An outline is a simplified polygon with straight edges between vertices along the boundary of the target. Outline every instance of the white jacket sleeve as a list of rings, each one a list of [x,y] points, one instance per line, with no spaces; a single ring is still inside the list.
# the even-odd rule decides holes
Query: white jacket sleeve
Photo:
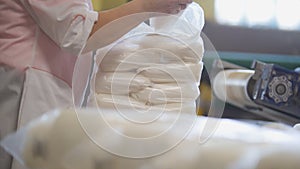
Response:
[[[98,18],[98,13],[92,10],[91,3],[87,0],[20,0],[26,9],[31,15],[36,22],[41,28],[58,46],[67,51],[73,54],[78,55],[85,44],[89,36],[91,31],[94,24]]]

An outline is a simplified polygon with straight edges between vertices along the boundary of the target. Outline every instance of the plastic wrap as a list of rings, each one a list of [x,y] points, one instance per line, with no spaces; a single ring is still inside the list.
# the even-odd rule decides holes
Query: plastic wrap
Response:
[[[189,169],[195,168],[202,169],[218,169],[222,168],[233,169],[245,168],[250,169],[294,169],[300,167],[300,133],[292,128],[276,129],[233,120],[198,117],[186,114],[181,114],[180,123],[174,124],[178,119],[178,114],[170,113],[165,113],[149,125],[130,122],[114,110],[105,110],[87,109],[85,110],[73,110],[53,111],[32,122],[24,128],[2,140],[1,145],[25,165],[31,169],[89,169],[106,168],[115,169],[124,168],[139,169],[150,168],[163,169],[167,168],[178,169],[184,168]],[[124,116],[147,118],[153,114],[145,114],[141,117],[139,112],[124,112]],[[209,121],[214,121],[218,126],[213,135],[208,131],[211,126],[207,126]],[[201,142],[204,135],[211,135],[206,142]],[[153,136],[160,136],[160,133],[166,137],[150,137]],[[171,148],[163,151],[165,146]],[[147,142],[148,139],[155,139],[151,142]]]
[[[154,82],[158,84],[163,83],[195,83],[200,84],[201,75],[203,67],[203,62],[196,64],[177,65],[173,64],[165,65],[153,65],[148,67],[140,68],[138,72],[148,78],[153,82]]]
[[[109,94],[113,94],[122,95],[130,93],[139,91],[148,87],[152,86],[152,84],[150,80],[142,75],[129,72],[115,72],[113,73],[99,73],[96,78],[95,87],[95,91],[98,93]]]
[[[150,102],[138,100],[131,96],[119,95],[99,94],[97,94],[97,103],[93,103],[94,106],[103,108],[113,109],[117,108],[118,109],[128,109],[133,108],[139,110],[145,111],[152,110],[162,110],[166,112],[173,112],[171,111],[178,112],[195,112],[196,108],[196,103],[191,101],[189,102],[184,100],[183,102],[171,103],[165,104],[167,103],[162,102],[155,104],[156,105],[150,103]]]
[[[199,91],[198,86],[192,83],[188,84],[179,84],[181,85],[174,84],[170,83],[172,84],[156,84],[151,87],[148,87],[144,89],[134,93],[130,93],[130,96],[145,103],[147,103],[151,105],[161,104],[186,102],[192,102],[196,100],[199,95]]]
[[[154,34],[147,34],[140,37],[136,37],[124,40],[114,46],[113,50],[109,51],[105,56],[101,62],[100,67],[101,71],[132,71],[137,69],[141,67],[150,66],[154,64],[179,64],[181,65],[187,63],[196,63],[200,62],[202,58],[202,54],[199,56],[187,45],[182,42],[164,35]],[[199,44],[199,48],[203,51],[203,44]],[[139,40],[138,42],[136,38]]]
[[[161,14],[156,17],[150,18],[149,24],[142,23],[118,40],[106,47],[96,50],[96,57],[97,69],[93,76],[92,83],[92,90],[90,98],[90,105],[94,105],[98,102],[97,106],[102,107],[127,107],[146,109],[156,109],[160,108],[162,110],[171,108],[171,106],[176,106],[172,110],[181,112],[180,107],[185,110],[191,110],[196,114],[195,101],[198,97],[200,93],[198,86],[199,86],[203,65],[202,61],[204,49],[203,41],[200,35],[204,24],[204,16],[203,11],[198,4],[192,3],[181,13],[177,15],[165,15]],[[119,24],[126,21],[119,20]],[[189,109],[185,108],[191,106]]]
[[[296,129],[300,131],[300,124],[297,124],[293,127]]]

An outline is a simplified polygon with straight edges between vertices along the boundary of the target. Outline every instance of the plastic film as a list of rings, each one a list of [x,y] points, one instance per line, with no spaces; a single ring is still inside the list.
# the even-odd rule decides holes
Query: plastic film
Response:
[[[112,154],[104,149],[87,135],[82,128],[81,123],[88,123],[86,127],[94,131],[91,135],[96,139],[106,140],[108,145],[127,152],[139,151],[143,152],[159,150],[162,145],[173,144],[180,134],[181,130],[180,126],[169,131],[168,137],[162,137],[159,141],[149,146],[146,141],[141,144],[130,143],[125,140],[129,137],[118,137],[112,134],[112,130],[106,127],[106,123],[112,124],[116,131],[124,135],[136,138],[146,138],[150,135],[156,135],[163,132],[170,127],[173,121],[177,119],[177,115],[172,113],[165,114],[150,126],[127,122],[117,113],[111,109],[103,110],[102,115],[105,116],[105,122],[100,119],[98,110],[94,109],[87,110],[58,110],[49,113],[33,121],[23,129],[5,139],[0,144],[15,155],[18,155],[20,160],[29,168],[52,169],[83,169],[93,169],[107,167],[112,169],[131,168],[135,169],[144,168],[154,168],[161,169],[170,167],[176,169],[186,168],[188,169],[197,168],[201,169],[214,168],[226,168],[231,169],[242,168],[255,169],[262,168],[267,169],[280,168],[293,169],[299,166],[300,147],[299,143],[300,133],[292,128],[278,129],[270,128],[232,120],[222,119],[218,128],[212,137],[204,144],[198,144],[200,134],[208,134],[204,129],[206,120],[218,120],[213,118],[198,117],[194,126],[181,143],[169,151],[160,155],[149,158],[133,159],[135,158],[126,158]],[[23,140],[18,154],[12,143],[19,143]],[[126,115],[139,116],[136,112],[125,112]],[[185,114],[183,118],[187,120],[195,117]],[[144,114],[143,117],[151,116],[151,114]],[[176,163],[172,162],[176,159]]]

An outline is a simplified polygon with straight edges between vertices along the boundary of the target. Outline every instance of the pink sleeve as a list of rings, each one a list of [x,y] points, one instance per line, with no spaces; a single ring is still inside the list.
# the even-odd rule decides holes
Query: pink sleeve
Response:
[[[36,22],[47,35],[59,46],[63,49],[68,51],[73,54],[78,55],[86,43],[91,31],[94,24],[98,18],[98,13],[92,10],[91,2],[87,0],[20,0],[21,2]]]

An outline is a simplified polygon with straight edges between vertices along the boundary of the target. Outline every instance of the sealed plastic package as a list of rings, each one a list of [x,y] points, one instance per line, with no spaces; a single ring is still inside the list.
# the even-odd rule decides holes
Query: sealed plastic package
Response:
[[[142,23],[121,38],[109,45],[103,48],[95,49],[95,69],[91,81],[91,92],[89,96],[88,103],[89,107],[128,109],[136,109],[146,112],[150,109],[170,111],[188,112],[196,114],[196,106],[195,102],[200,93],[199,87],[203,65],[202,59],[204,51],[203,41],[200,35],[204,24],[204,17],[202,9],[194,2],[183,12],[178,15],[165,15],[151,18],[147,23]]]

